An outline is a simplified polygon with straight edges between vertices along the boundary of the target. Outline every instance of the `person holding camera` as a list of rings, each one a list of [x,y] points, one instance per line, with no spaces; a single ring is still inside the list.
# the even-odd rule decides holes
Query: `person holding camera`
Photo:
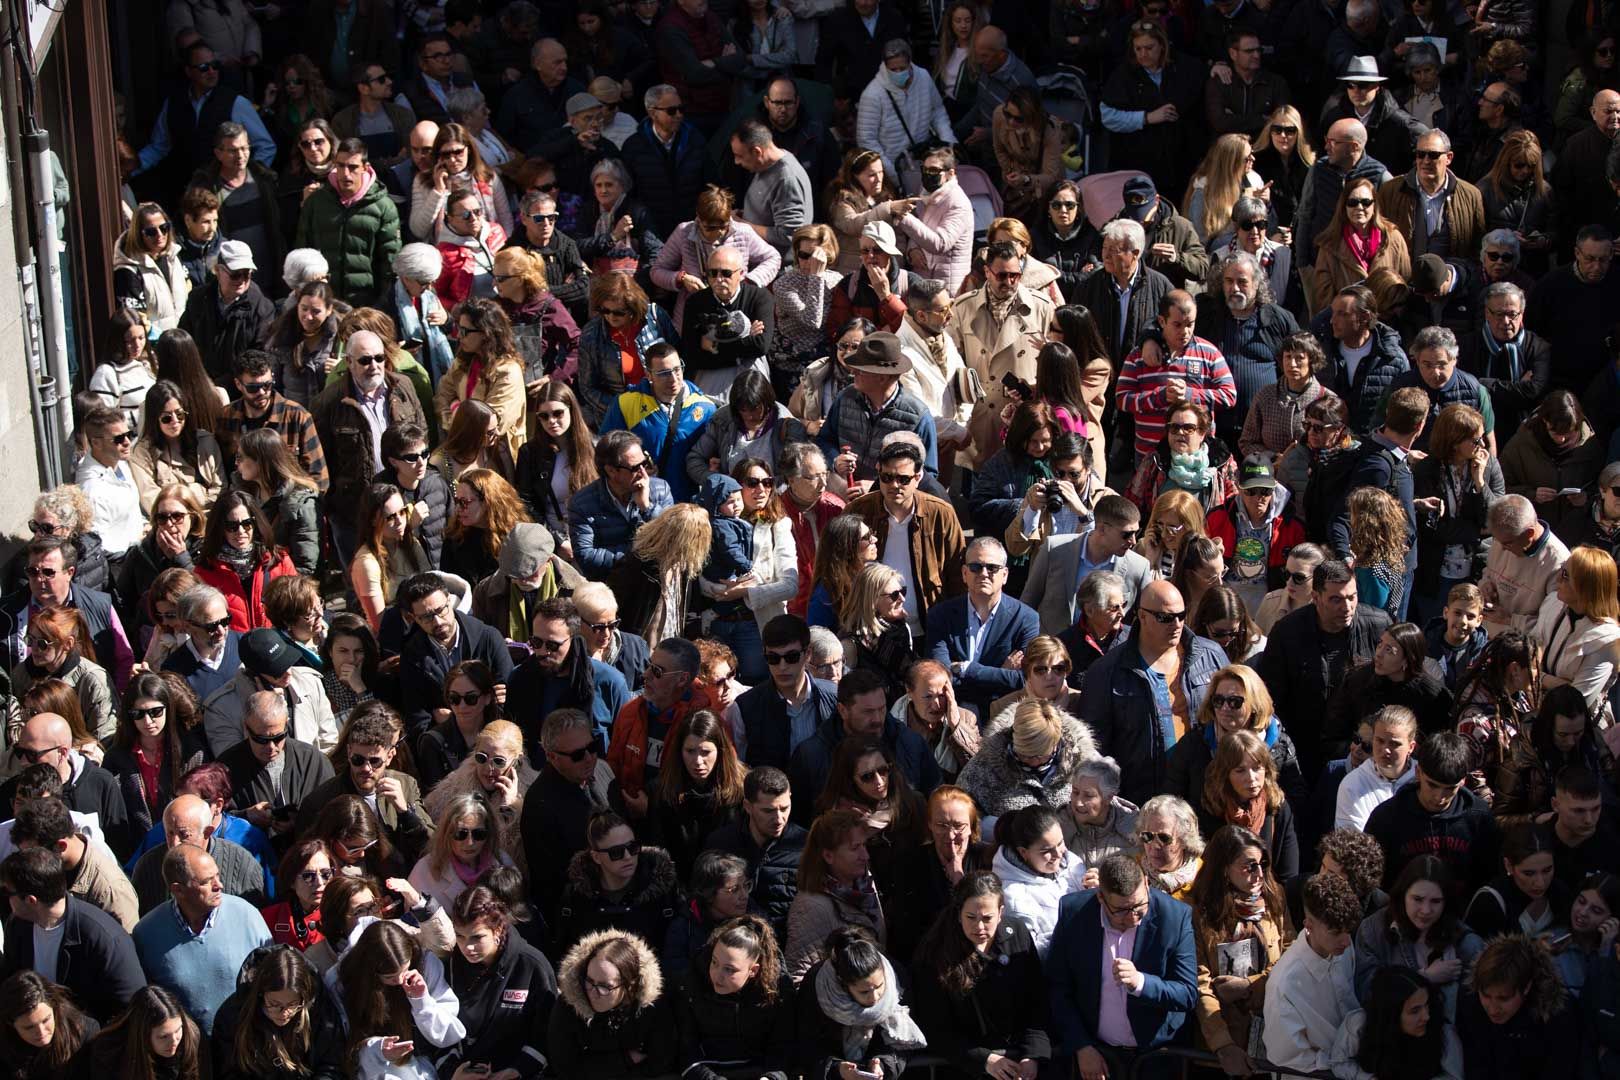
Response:
[[[718,404],[724,403],[737,376],[748,367],[769,374],[766,359],[770,353],[775,332],[775,303],[770,291],[746,278],[747,256],[737,248],[722,246],[709,255],[706,265],[708,288],[688,294],[679,349],[691,370],[696,387]]]

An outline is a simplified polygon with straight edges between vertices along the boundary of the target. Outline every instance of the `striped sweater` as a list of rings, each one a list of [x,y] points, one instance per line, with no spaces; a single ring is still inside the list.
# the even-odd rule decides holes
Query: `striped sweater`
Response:
[[[1166,397],[1166,385],[1171,378],[1185,379],[1188,401],[1202,404],[1214,414],[1237,403],[1236,385],[1232,372],[1220,351],[1208,340],[1194,336],[1187,348],[1155,367],[1150,367],[1143,361],[1140,348],[1132,352],[1125,360],[1116,388],[1118,409],[1135,416],[1135,446],[1138,459],[1153,452],[1162,440],[1169,403]]]

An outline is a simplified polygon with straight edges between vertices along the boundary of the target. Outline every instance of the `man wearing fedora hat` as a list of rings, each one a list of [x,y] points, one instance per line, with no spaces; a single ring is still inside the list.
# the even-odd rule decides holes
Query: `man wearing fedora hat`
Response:
[[[894,431],[913,431],[923,440],[923,468],[937,476],[937,436],[934,422],[926,404],[901,386],[902,377],[911,370],[912,362],[894,333],[878,332],[867,335],[846,365],[853,375],[853,384],[838,393],[817,436],[819,444],[831,465],[828,485],[838,494],[858,495],[869,489],[877,474],[878,455],[885,436]]]
[[[1365,149],[1397,175],[1411,170],[1416,139],[1428,130],[1397,104],[1395,97],[1386,88],[1387,79],[1380,73],[1376,56],[1353,56],[1340,71],[1341,90],[1327,100],[1321,114],[1321,129],[1325,130],[1338,120],[1352,118],[1361,122],[1369,132]]]
[[[299,664],[300,652],[275,629],[259,628],[242,635],[238,645],[242,665],[233,678],[202,701],[203,723],[210,753],[217,757],[242,740],[242,721],[250,698],[261,690],[284,695],[292,737],[326,752],[337,744],[338,725],[323,686],[320,673]]]

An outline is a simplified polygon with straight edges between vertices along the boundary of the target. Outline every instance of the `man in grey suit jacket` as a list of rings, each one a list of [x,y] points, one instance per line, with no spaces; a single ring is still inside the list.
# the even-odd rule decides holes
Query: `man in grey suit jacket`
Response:
[[[1090,531],[1048,538],[1035,555],[1021,599],[1024,604],[1038,611],[1041,633],[1055,635],[1073,625],[1080,615],[1076,596],[1079,584],[1094,569],[1109,569],[1125,578],[1127,610],[1134,607],[1139,595],[1150,581],[1150,564],[1133,549],[1140,530],[1140,510],[1125,497],[1110,494],[1099,500],[1094,509],[1094,523]]]

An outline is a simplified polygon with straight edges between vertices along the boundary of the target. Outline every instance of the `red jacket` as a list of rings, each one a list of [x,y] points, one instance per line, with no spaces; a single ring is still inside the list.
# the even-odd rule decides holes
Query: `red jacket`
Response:
[[[607,761],[624,792],[633,795],[645,793],[648,744],[648,708],[644,695],[638,695],[622,707],[613,723],[611,740],[607,753]],[[670,714],[670,734],[674,731],[687,716],[699,710],[712,708],[708,691],[695,683],[686,698],[676,703]],[[679,749],[666,747],[659,768],[682,768]]]
[[[442,271],[434,286],[435,293],[448,311],[471,296],[479,273],[492,274],[494,255],[505,246],[507,238],[499,222],[490,221],[478,237],[462,237],[442,229],[437,247],[443,262]]]
[[[1285,567],[1288,551],[1294,546],[1306,541],[1304,525],[1284,507],[1283,511],[1273,515],[1270,520],[1270,541],[1267,561],[1268,569],[1279,571]],[[1236,543],[1236,529],[1233,516],[1238,512],[1237,496],[1210,513],[1206,520],[1207,535],[1221,545],[1223,558],[1232,558]]]
[[[297,572],[287,554],[279,548],[263,556],[260,566],[251,579],[251,596],[243,587],[241,580],[234,570],[217,560],[199,561],[192,570],[201,581],[218,589],[225,597],[231,619],[231,630],[244,633],[257,628],[268,628],[270,624],[263,605],[263,592],[270,581],[283,576],[296,576]]]
[[[304,917],[304,933],[302,937],[298,934],[290,900],[283,900],[264,908],[261,913],[275,943],[289,945],[302,952],[325,938],[320,926],[321,912],[317,909]]]
[[[825,491],[810,508],[801,509],[789,495],[782,498],[783,507],[792,522],[799,570],[799,590],[788,606],[788,612],[802,618],[807,616],[809,598],[813,588],[814,568],[818,537],[824,532],[831,520],[844,512],[845,504],[840,497]]]

